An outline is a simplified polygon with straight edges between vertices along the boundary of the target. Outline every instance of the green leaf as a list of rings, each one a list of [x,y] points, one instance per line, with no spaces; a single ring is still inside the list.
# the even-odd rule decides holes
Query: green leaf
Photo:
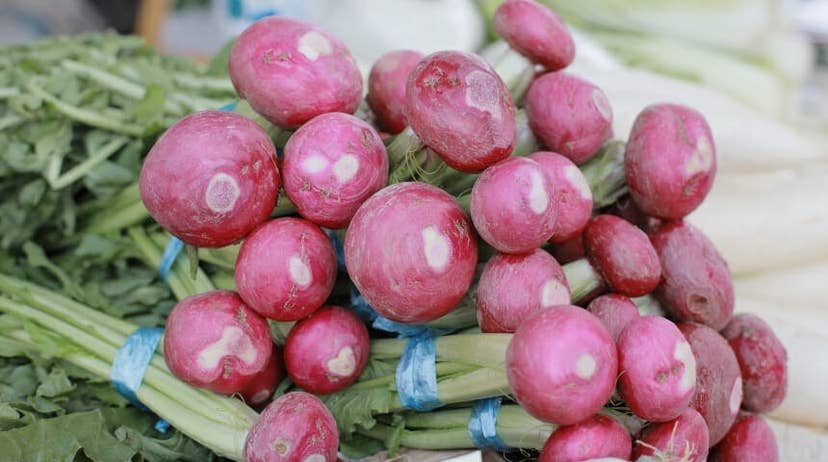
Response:
[[[45,379],[41,382],[36,391],[36,395],[51,398],[66,394],[72,391],[75,387],[71,382],[63,369],[55,367]]]
[[[136,104],[132,108],[130,113],[134,119],[138,121],[143,125],[150,126],[158,123],[163,120],[165,100],[165,90],[161,85],[153,83],[148,85],[143,98]]]

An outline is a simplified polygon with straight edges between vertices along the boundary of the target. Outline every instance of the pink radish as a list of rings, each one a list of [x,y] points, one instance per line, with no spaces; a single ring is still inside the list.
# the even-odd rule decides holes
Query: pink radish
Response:
[[[558,214],[556,189],[540,164],[527,158],[519,157],[511,157],[485,170],[476,180],[471,193],[470,210],[474,225],[483,240],[501,252],[508,253],[527,253],[539,247],[551,237],[554,231]]]
[[[478,324],[483,332],[514,332],[524,320],[545,309],[558,305],[567,305],[571,303],[570,294],[562,268],[552,256],[539,248],[531,253],[519,255],[497,254],[486,263],[480,277],[476,294],[476,304]]]
[[[573,162],[579,165],[584,163],[596,154],[603,144],[611,138],[613,117],[611,107],[603,91],[591,83],[573,75],[563,72],[550,72],[536,78],[527,92],[525,105],[531,129],[545,147],[567,157]]]
[[[637,116],[627,142],[625,156],[625,167],[627,182],[633,199],[645,214],[674,221],[682,218],[698,207],[710,191],[717,168],[715,149],[711,130],[703,116],[692,108],[675,104],[656,104],[647,107]]]
[[[417,182],[408,182],[388,186],[370,198],[359,208],[347,230],[344,246],[345,260],[348,271],[355,285],[368,302],[379,314],[397,322],[420,323],[436,319],[451,311],[461,300],[470,287],[477,262],[477,243],[472,229],[464,212],[449,194],[434,186]]]
[[[541,420],[562,425],[569,425],[581,422],[597,412],[609,399],[614,388],[618,369],[616,347],[608,331],[594,315],[579,307],[568,305],[561,305],[546,310],[524,321],[513,335],[506,352],[506,369],[508,381],[515,398],[528,413]]]
[[[781,404],[785,397],[787,389],[787,351],[768,324],[756,315],[743,313],[734,316],[721,333],[731,346],[739,363],[742,377],[744,394],[742,407],[752,412],[763,413],[772,411]]]
[[[297,130],[290,138],[285,147],[282,163],[282,178],[286,194],[303,217],[319,225],[334,229],[345,227],[362,202],[386,185],[388,174],[388,158],[381,138],[367,123],[351,115],[339,113],[329,113],[315,117]]]
[[[690,344],[696,361],[697,379],[695,392],[689,405],[700,413],[706,422],[709,430],[709,442],[711,447],[719,442],[725,435],[735,420],[742,402],[742,379],[737,359],[728,343],[719,333],[704,325],[693,323],[684,323],[677,325]]]
[[[552,244],[550,247],[550,252],[556,259],[559,263],[564,265],[571,262],[584,258],[585,254],[582,237],[580,235],[565,242]]]
[[[235,282],[240,295],[253,309],[266,318],[278,321],[295,321],[305,317],[320,307],[330,295],[336,279],[337,265],[333,247],[328,237],[319,227],[303,219],[287,217],[271,220],[258,227],[241,245],[235,267]]]
[[[205,111],[189,115],[174,123],[156,142],[145,159],[141,170],[139,183],[141,199],[152,217],[165,229],[187,244],[203,247],[222,247],[240,240],[268,217],[276,204],[280,184],[275,148],[265,131],[254,122],[237,114],[220,111]]]
[[[558,193],[558,215],[551,242],[560,243],[573,239],[582,233],[592,215],[593,203],[591,190],[582,172],[574,163],[564,156],[550,152],[536,152],[526,157],[539,163],[544,169]]]
[[[319,398],[304,392],[290,392],[278,398],[265,408],[250,430],[244,443],[243,458],[244,462],[337,462],[337,451],[339,444],[339,434],[334,418]]]
[[[660,281],[662,270],[658,255],[646,234],[635,226],[621,218],[611,215],[599,215],[592,219],[584,232],[583,239],[588,259],[600,274],[605,283],[615,292],[632,297],[642,296],[654,290]]]
[[[545,6],[533,0],[507,0],[498,7],[493,18],[493,24],[496,31],[514,49],[532,61],[542,65],[551,71],[563,69],[573,61],[575,54],[575,45],[573,39],[562,20],[553,12]]]
[[[356,314],[344,308],[332,305],[323,307],[298,323],[290,330],[285,345],[285,362],[287,371],[292,381],[302,389],[315,394],[328,394],[341,390],[356,381],[367,363],[369,356],[369,337],[368,330]]]
[[[696,385],[696,362],[689,344],[675,324],[664,318],[656,316],[643,316],[629,323],[620,335],[617,343],[620,373],[619,382],[619,390],[625,402],[638,417],[651,422],[665,422],[676,418],[687,408],[694,393]]]
[[[606,457],[616,457],[623,460],[628,460],[632,450],[632,439],[626,428],[613,418],[599,414],[591,417],[587,420],[573,425],[560,427],[554,431],[545,444],[537,462],[578,462]]]
[[[275,344],[270,360],[263,370],[258,373],[240,392],[243,399],[247,404],[253,407],[259,406],[265,403],[270,399],[280,382],[284,379],[285,373],[281,349]]]
[[[694,409],[688,408],[676,419],[667,422],[651,424],[644,429],[636,442],[631,460],[642,461],[648,456],[661,461],[706,462],[708,453],[709,441],[707,425],[701,415]]]
[[[639,318],[639,312],[634,302],[628,297],[617,294],[607,294],[598,297],[592,300],[587,307],[587,310],[600,319],[613,338],[617,343],[620,334],[629,323]]]
[[[462,172],[478,172],[510,155],[516,139],[515,107],[509,90],[489,64],[476,55],[458,51],[442,51],[426,56],[412,71],[407,82],[405,115],[411,127],[426,145],[434,151],[451,167]]]
[[[167,320],[164,338],[164,357],[171,372],[182,381],[194,386],[225,394],[240,393],[269,363],[273,350],[270,331],[267,322],[248,306],[233,292],[216,290],[188,297],[180,301],[171,311]]]
[[[761,416],[750,414],[741,414],[722,441],[711,450],[709,462],[740,462],[744,461],[759,462],[779,462],[779,451],[774,433]]]
[[[330,112],[354,113],[358,107],[362,97],[363,81],[355,61],[342,41],[318,27],[298,20],[279,16],[260,19],[243,31],[230,52],[228,70],[237,93],[250,104],[253,109],[275,125],[289,129],[296,128],[318,115]]]
[[[662,226],[651,235],[651,240],[660,258],[662,269],[662,281],[655,295],[677,319],[705,324],[716,330],[724,328],[731,318],[734,310],[734,292],[729,268],[712,243],[699,229],[688,223],[676,222]]]
[[[376,61],[370,71],[366,100],[376,116],[378,125],[389,134],[396,134],[405,129],[408,125],[405,115],[406,95],[406,85],[410,73],[423,57],[421,52],[410,50],[395,50],[385,54]]]

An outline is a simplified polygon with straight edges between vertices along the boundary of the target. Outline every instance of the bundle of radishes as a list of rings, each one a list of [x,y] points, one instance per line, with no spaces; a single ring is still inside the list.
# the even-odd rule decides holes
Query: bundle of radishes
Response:
[[[141,197],[155,221],[191,247],[215,248],[241,242],[235,265],[235,290],[203,293],[180,301],[168,318],[163,350],[170,370],[184,382],[224,394],[237,394],[256,406],[268,402],[281,378],[281,354],[293,390],[269,404],[246,438],[244,458],[250,461],[335,461],[341,437],[389,438],[381,429],[394,422],[403,429],[441,428],[438,420],[408,413],[502,395],[523,407],[503,405],[513,419],[545,427],[539,461],[574,461],[605,457],[626,460],[778,460],[775,438],[759,415],[780,405],[786,390],[786,351],[768,325],[754,315],[733,316],[733,289],[728,267],[704,232],[681,220],[700,205],[711,188],[716,170],[715,142],[705,118],[692,108],[666,102],[641,111],[624,145],[614,140],[611,103],[597,86],[564,70],[576,54],[569,31],[555,14],[532,0],[506,0],[496,12],[494,27],[512,49],[491,59],[453,50],[424,55],[410,50],[391,51],[373,66],[363,107],[363,80],[344,43],[318,27],[288,18],[262,18],[241,34],[229,55],[229,72],[239,96],[280,133],[275,143],[262,126],[235,112],[206,111],[186,116],[161,136],[144,163],[140,181]],[[389,324],[422,326],[411,339],[394,340],[359,317],[366,309]],[[541,449],[527,434],[493,425],[508,446]],[[293,322],[282,349],[274,347],[267,321]],[[435,339],[438,333],[472,327],[454,312],[469,308],[471,296],[479,328]],[[355,397],[349,406],[368,406],[359,422],[342,412],[342,400]],[[337,284],[360,295],[362,312],[335,293]],[[290,201],[298,214],[289,216],[273,213],[278,201]],[[399,377],[413,373],[419,381],[408,391]],[[444,447],[471,447],[462,433]],[[344,255],[344,272],[338,271],[337,253]],[[445,413],[444,429],[456,426]],[[365,402],[388,395],[381,404]],[[390,415],[404,416],[402,427]]]

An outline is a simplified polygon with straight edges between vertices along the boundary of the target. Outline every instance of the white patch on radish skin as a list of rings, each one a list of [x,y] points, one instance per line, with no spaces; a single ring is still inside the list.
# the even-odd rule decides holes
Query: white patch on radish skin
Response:
[[[335,162],[333,166],[333,171],[338,181],[343,183],[352,179],[356,174],[359,169],[359,162],[358,158],[352,155],[345,155]]]
[[[260,403],[264,401],[269,397],[270,393],[266,390],[260,390],[260,391],[254,394],[251,398],[251,404],[256,404]]]
[[[446,237],[442,234],[433,225],[422,229],[422,235],[424,246],[424,251],[427,263],[433,269],[440,270],[444,268],[448,262],[450,254],[449,242]]]
[[[592,194],[589,186],[584,176],[579,168],[574,165],[569,165],[564,170],[564,175],[571,185],[580,195],[584,200],[592,200]]]
[[[219,340],[209,345],[200,352],[197,358],[197,363],[202,369],[209,370],[216,368],[218,366],[221,359],[227,356],[232,356],[237,358],[247,365],[252,365],[259,356],[249,337],[237,326],[229,326],[225,327]]]
[[[680,341],[675,346],[673,357],[684,365],[683,373],[678,383],[679,391],[683,393],[695,386],[696,382],[696,365],[692,350],[688,342],[684,341]]]
[[[312,454],[304,459],[303,462],[325,462],[325,459],[326,460],[324,456],[319,454]]]
[[[743,388],[742,387],[742,377],[737,377],[735,381],[732,389],[730,395],[729,404],[729,408],[732,415],[735,415],[738,411],[741,405],[742,401]]]
[[[326,365],[329,372],[333,374],[346,377],[351,375],[356,368],[356,360],[355,355],[351,347],[347,346],[339,351],[336,357],[329,360]]]
[[[549,197],[544,187],[543,178],[539,171],[532,171],[529,176],[530,182],[530,189],[528,198],[530,209],[537,214],[543,214],[547,209],[549,205]]]
[[[543,308],[550,308],[550,307],[562,304],[567,304],[570,302],[567,291],[562,283],[555,278],[547,280],[542,289],[541,300],[541,304]]]
[[[603,119],[607,121],[611,120],[612,116],[612,112],[610,104],[605,94],[599,89],[595,88],[592,92],[591,97],[593,104],[600,114]]]
[[[332,51],[332,46],[329,40],[317,31],[309,31],[300,38],[298,42],[297,50],[309,60],[314,61],[320,56],[329,55]]]
[[[313,174],[320,172],[324,170],[328,167],[329,162],[325,157],[317,155],[312,155],[304,160],[302,163],[302,168],[306,173]]]
[[[703,173],[709,171],[712,166],[713,160],[713,154],[710,142],[704,135],[697,140],[696,149],[687,161],[685,165],[685,172],[688,176],[692,176],[698,173]]]
[[[228,212],[232,210],[240,194],[240,189],[234,178],[227,174],[223,173],[217,173],[209,181],[205,194],[205,200],[207,205],[213,212],[220,213]]]
[[[288,267],[291,280],[296,284],[303,287],[307,286],[312,282],[313,278],[311,271],[307,264],[302,259],[299,255],[293,255],[288,262]]]
[[[465,100],[467,106],[472,107],[491,114],[494,118],[499,120],[501,116],[501,112],[498,95],[498,83],[493,76],[486,72],[478,70],[475,70],[466,75],[465,80],[466,85]]]
[[[594,374],[597,368],[597,364],[595,358],[591,355],[587,353],[583,353],[577,360],[576,365],[576,374],[581,378],[587,380],[591,378]]]

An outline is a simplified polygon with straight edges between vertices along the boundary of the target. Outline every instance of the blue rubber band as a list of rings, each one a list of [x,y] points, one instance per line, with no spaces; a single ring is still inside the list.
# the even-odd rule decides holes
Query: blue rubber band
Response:
[[[494,398],[483,399],[476,402],[472,409],[468,424],[468,431],[475,447],[482,449],[492,449],[504,451],[511,449],[498,435],[497,430],[497,419],[501,404],[501,397],[492,397]]]
[[[174,236],[171,236],[164,250],[159,268],[159,274],[162,280],[166,282],[168,279],[169,273],[176,259],[184,247],[184,243],[179,239]]]
[[[344,244],[338,233],[332,230],[326,228],[322,228],[328,237],[332,244],[336,257],[338,268],[339,271],[344,272],[346,271],[345,263],[344,248]]]
[[[238,104],[238,101],[235,101],[220,107],[218,110],[223,111],[234,111]]]
[[[160,328],[140,327],[128,336],[122,346],[117,351],[111,367],[110,379],[115,389],[131,403],[141,410],[150,411],[147,407],[138,400],[136,393],[140,387],[147,369],[163,334],[164,330]],[[166,421],[161,420],[154,425],[157,431],[164,433],[170,427]]]
[[[399,338],[407,338],[427,333],[432,336],[438,336],[450,333],[453,329],[441,329],[402,323],[390,320],[377,313],[368,303],[352,283],[350,293],[350,304],[351,308],[362,320],[370,325],[375,329],[397,334]]]
[[[407,408],[418,411],[430,411],[443,405],[438,396],[436,369],[436,347],[435,336],[429,332],[424,332],[418,335],[408,338],[404,351],[396,370],[396,386],[399,399],[402,405]]]

